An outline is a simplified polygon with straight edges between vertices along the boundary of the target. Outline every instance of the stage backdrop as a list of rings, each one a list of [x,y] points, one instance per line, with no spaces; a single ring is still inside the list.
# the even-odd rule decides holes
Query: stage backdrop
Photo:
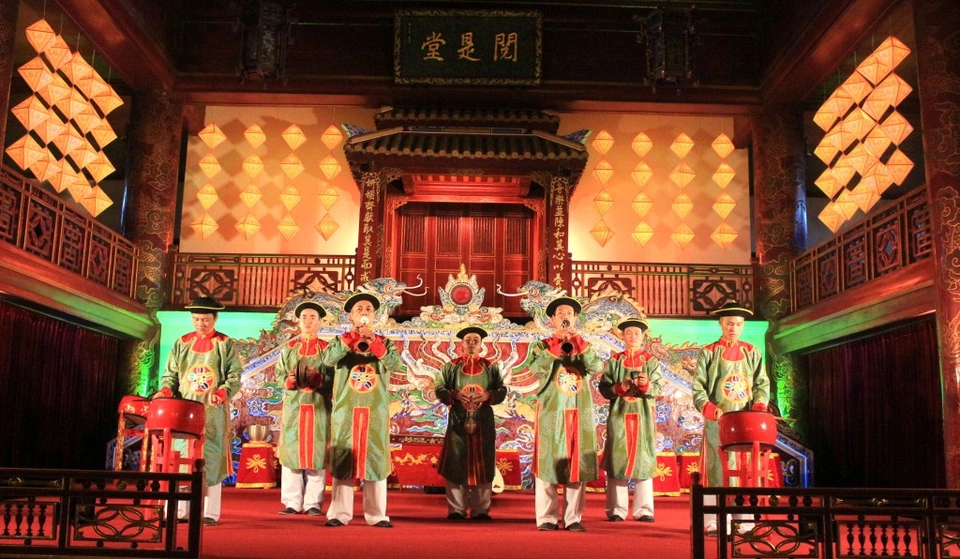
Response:
[[[533,447],[535,395],[539,382],[528,367],[531,346],[548,334],[544,310],[549,302],[564,293],[539,282],[528,282],[517,295],[533,320],[523,327],[500,317],[500,309],[482,306],[484,293],[463,270],[440,290],[444,305],[425,307],[421,316],[398,325],[388,314],[413,292],[423,293],[387,277],[362,286],[360,290],[374,292],[384,303],[377,316],[376,331],[394,340],[406,365],[391,377],[391,434],[394,440],[424,444],[438,443],[446,429],[446,407],[436,401],[434,381],[444,364],[457,356],[455,332],[465,324],[483,325],[492,334],[485,340],[483,356],[502,363],[510,393],[503,404],[495,406],[498,450],[516,452],[520,480],[507,486],[533,487],[529,468]],[[283,387],[276,381],[274,369],[280,345],[298,334],[293,308],[306,297],[318,301],[329,313],[319,335],[330,338],[349,329],[346,315],[340,313],[343,302],[352,293],[318,294],[293,296],[276,315],[222,312],[216,328],[240,340],[240,351],[245,364],[242,390],[232,402],[235,432],[234,447],[238,455],[245,428],[252,424],[270,425],[276,441]],[[719,339],[720,329],[714,320],[652,320],[646,348],[659,359],[666,386],[657,403],[657,445],[659,451],[687,457],[700,451],[703,417],[692,407],[692,384],[699,347]],[[618,293],[609,293],[584,302],[579,329],[603,359],[624,347],[614,326],[622,318],[643,312],[637,303]],[[176,337],[191,330],[188,312],[166,312],[159,315],[163,324],[161,350],[166,356]],[[598,394],[596,376],[591,383],[595,404],[595,415],[601,450],[606,436],[607,401]],[[747,321],[742,338],[762,348],[766,321]]]

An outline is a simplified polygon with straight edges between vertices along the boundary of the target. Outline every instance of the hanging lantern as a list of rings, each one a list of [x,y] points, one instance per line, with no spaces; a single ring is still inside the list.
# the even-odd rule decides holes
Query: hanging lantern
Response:
[[[26,130],[33,130],[49,119],[49,114],[44,106],[35,96],[31,95],[23,101],[11,109],[11,113],[22,123]]]
[[[887,166],[878,161],[870,167],[861,179],[861,184],[865,184],[868,187],[875,189],[880,196],[893,184],[894,180]]]
[[[736,206],[737,204],[733,198],[726,193],[722,193],[721,195],[713,205],[713,209],[722,219],[726,219]]]
[[[221,167],[217,159],[212,154],[208,154],[201,159],[198,164],[205,176],[209,178],[211,177],[220,171]]]
[[[680,133],[671,145],[670,148],[681,160],[687,155],[694,145],[694,141],[689,136],[684,133]]]
[[[339,197],[338,191],[334,188],[328,185],[326,188],[321,188],[318,198],[321,203],[328,212],[337,201]]]
[[[871,83],[875,85],[879,83],[887,75],[892,71],[892,67],[883,63],[879,57],[874,53],[872,53],[867,57],[857,66],[856,71],[862,75]]]
[[[602,155],[606,155],[614,144],[614,138],[605,130],[601,130],[597,135],[592,144],[596,151]]]
[[[688,185],[696,176],[695,172],[688,166],[682,162],[670,173],[669,177],[678,187],[682,188]]]
[[[613,237],[614,233],[605,222],[602,218],[594,226],[590,231],[590,234],[601,247],[605,246],[608,241]]]
[[[836,233],[839,228],[846,220],[846,218],[838,212],[836,206],[833,202],[829,202],[821,212],[819,213],[818,218],[829,228],[832,233]]]
[[[601,185],[605,185],[612,176],[613,174],[613,169],[609,162],[602,160],[593,168],[593,174],[597,179]]]
[[[721,159],[724,159],[734,151],[735,147],[732,141],[725,133],[721,133],[712,143],[712,147],[716,153],[720,156]]]
[[[55,104],[68,119],[72,119],[79,113],[85,109],[88,105],[88,101],[82,97],[78,91],[72,88],[69,95],[59,101]]]
[[[107,196],[99,186],[93,186],[79,202],[92,215],[96,217],[113,204],[112,200]]]
[[[869,153],[861,143],[857,143],[851,151],[845,156],[855,170],[862,176],[872,162],[876,161],[876,158]]]
[[[336,158],[332,156],[328,156],[320,162],[319,167],[327,179],[331,180],[340,173],[341,167]]]
[[[897,111],[893,111],[879,126],[895,145],[900,145],[912,133],[913,128],[907,120]]]
[[[247,142],[255,149],[264,143],[266,139],[266,135],[258,124],[254,124],[245,129],[244,136]]]
[[[256,155],[254,154],[247,157],[243,162],[242,167],[245,173],[252,178],[254,178],[260,174],[264,170],[264,165],[261,159]]]
[[[738,234],[736,230],[726,223],[724,222],[715,229],[711,235],[711,239],[724,250],[730,247],[737,238]]]
[[[301,229],[290,215],[287,215],[278,223],[277,228],[287,241],[288,241]]]
[[[35,131],[44,143],[48,146],[56,141],[54,140],[67,132],[67,128],[66,124],[62,122],[56,112],[47,110],[48,118],[37,127]]]
[[[683,219],[692,211],[693,207],[692,201],[690,199],[686,194],[679,194],[672,204],[672,209],[676,215]]]
[[[103,152],[93,152],[96,154],[96,158],[86,166],[87,171],[90,173],[96,183],[100,183],[117,169],[115,168]]]
[[[593,200],[601,216],[605,215],[609,209],[613,206],[614,203],[612,195],[606,190],[601,190],[594,198]]]
[[[60,162],[55,159],[46,151],[43,156],[34,163],[30,168],[31,171],[39,181],[49,181],[56,178],[61,174],[62,168]],[[58,192],[63,190],[61,187]]]
[[[902,185],[907,176],[915,165],[902,151],[896,149],[887,161],[885,165],[893,180],[897,185]]]
[[[98,95],[94,95],[91,99],[100,109],[103,115],[107,115],[114,110],[123,104],[123,100],[111,87],[108,91],[102,92]]]
[[[845,118],[841,125],[841,132],[845,151],[850,143],[861,140],[866,136],[876,123],[866,112],[859,108],[856,108]],[[848,141],[845,135],[850,134],[853,138]]]
[[[192,222],[191,227],[195,233],[199,236],[202,241],[218,230],[218,226],[216,222],[206,211],[201,218]]]
[[[280,195],[281,201],[288,211],[292,210],[297,205],[301,199],[301,196],[296,187],[289,186],[283,190]]]
[[[713,181],[722,188],[726,188],[735,176],[735,172],[732,167],[725,163],[721,163],[715,172],[712,177]]]
[[[218,195],[212,184],[206,183],[197,193],[197,198],[200,204],[203,208],[205,210],[209,209],[218,199]]]
[[[872,90],[873,86],[860,74],[855,72],[842,83],[840,88],[844,90],[854,102],[859,103]]]
[[[73,161],[78,169],[83,169],[98,159],[97,151],[94,151],[87,143],[85,145],[73,150],[67,157]]]
[[[211,123],[198,133],[199,138],[211,149],[215,148],[219,145],[226,139],[225,135],[216,123]]]
[[[316,226],[316,229],[326,242],[338,229],[339,225],[331,215],[330,213],[327,213]]]
[[[77,83],[92,76],[94,72],[93,68],[83,57],[79,52],[74,52],[69,60],[60,70],[66,76],[70,83]]]
[[[99,147],[102,149],[118,137],[106,119],[102,119],[98,124],[91,129],[89,133],[94,139]]]
[[[880,194],[872,185],[861,182],[851,192],[851,199],[856,203],[860,210],[866,213],[880,200]]]
[[[680,249],[685,249],[694,238],[695,235],[691,228],[685,224],[681,224],[671,235],[670,238],[678,245]]]
[[[81,133],[85,134],[91,131],[95,126],[99,124],[102,120],[90,104],[88,104],[74,117],[73,121]]]
[[[50,174],[46,179],[57,192],[60,193],[69,188],[73,180],[75,180],[75,174],[70,167],[69,163],[64,160],[58,160],[56,164],[58,168],[51,170]]]
[[[25,135],[7,147],[6,152],[11,158],[22,170],[26,170],[47,153],[30,135]]]
[[[875,158],[880,159],[892,142],[880,126],[875,126],[865,138],[862,144],[867,152]]]
[[[259,188],[254,184],[249,184],[241,191],[240,196],[241,200],[248,208],[252,208],[256,203],[260,201],[262,194]]]
[[[649,137],[643,132],[639,132],[632,141],[631,146],[634,152],[641,158],[645,156],[653,147],[653,143]]]
[[[281,135],[291,149],[295,150],[304,143],[307,139],[301,128],[295,124],[291,124]]]
[[[888,67],[893,70],[910,54],[911,50],[902,42],[894,36],[890,36],[874,51],[873,56],[876,56],[880,63]]]
[[[641,221],[635,228],[632,234],[633,239],[643,248],[653,236],[653,229],[645,222]]]
[[[635,167],[631,174],[631,178],[638,187],[644,187],[653,175],[652,169],[645,162],[640,162]]]
[[[54,144],[58,149],[62,155],[66,156],[71,154],[78,149],[84,148],[87,144],[84,138],[76,131],[71,127],[66,127],[64,132],[58,136],[54,138]]]
[[[289,179],[293,180],[303,172],[304,166],[296,155],[292,154],[281,161],[280,166],[283,171]]]
[[[852,179],[856,172],[850,161],[842,155],[831,170],[831,174],[838,184],[842,187],[846,186]]]
[[[332,150],[341,142],[343,135],[341,131],[334,125],[330,125],[323,133],[321,136],[321,141],[327,148]]]
[[[36,94],[46,102],[48,106],[55,106],[62,101],[69,98],[74,91],[70,85],[58,75],[54,75],[53,79],[43,87],[37,90]]]
[[[46,65],[40,57],[35,57],[18,68],[18,71],[31,90],[35,92],[45,87],[54,80],[54,76],[48,69]]]
[[[843,217],[845,221],[851,219],[858,209],[857,203],[852,199],[850,190],[843,189],[840,193],[834,203],[837,212]]]
[[[72,51],[66,43],[62,36],[58,35],[46,46],[42,53],[46,58],[50,65],[54,70],[58,70],[72,58]]]
[[[639,193],[634,199],[631,205],[632,208],[637,215],[642,218],[648,213],[654,203],[649,196],[643,193]]]
[[[28,41],[37,53],[43,52],[47,47],[55,38],[56,34],[46,20],[40,19],[24,29]]]
[[[830,168],[827,168],[814,183],[819,189],[825,193],[827,197],[832,199],[833,197],[844,185],[838,183],[834,177]]]
[[[94,74],[81,80],[75,84],[77,89],[83,93],[87,99],[92,99],[96,97],[108,94],[112,89],[103,79],[99,74],[95,73]]]
[[[248,213],[245,217],[236,224],[235,228],[239,232],[248,240],[261,230],[261,224],[253,215]]]
[[[829,166],[833,161],[837,153],[841,150],[834,144],[833,139],[839,137],[839,130],[835,129],[835,135],[828,140],[829,133],[822,139],[814,150],[814,154],[822,161]]]
[[[72,198],[78,203],[88,194],[92,187],[90,183],[86,178],[76,174],[76,177],[71,180],[67,187],[67,190]],[[68,165],[64,167],[70,167]]]

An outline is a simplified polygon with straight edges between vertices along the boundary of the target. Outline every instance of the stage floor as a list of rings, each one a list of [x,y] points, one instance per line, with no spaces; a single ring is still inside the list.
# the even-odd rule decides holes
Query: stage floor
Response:
[[[443,494],[426,494],[417,489],[390,490],[388,497],[388,513],[395,527],[388,529],[368,527],[362,517],[362,493],[356,493],[356,516],[350,525],[338,528],[324,527],[325,517],[280,516],[279,489],[239,489],[225,486],[223,493],[223,509],[219,526],[203,528],[202,558],[226,558],[365,557],[396,558],[454,556],[460,558],[523,557],[615,557],[619,554],[663,559],[690,558],[690,517],[688,497],[658,497],[655,503],[656,523],[644,523],[633,521],[614,523],[606,521],[603,493],[589,493],[583,520],[586,533],[536,531],[534,516],[534,495],[532,491],[507,491],[494,496],[490,522],[446,520],[446,502]],[[329,503],[325,494],[324,511]]]

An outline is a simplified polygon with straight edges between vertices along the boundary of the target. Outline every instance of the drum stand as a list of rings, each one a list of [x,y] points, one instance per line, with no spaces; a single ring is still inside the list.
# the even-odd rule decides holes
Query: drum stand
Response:
[[[141,448],[140,471],[146,471],[149,458],[148,451],[149,447],[148,443],[149,439],[146,433],[144,425],[146,420],[145,409],[137,409],[136,402],[132,404],[128,402],[128,398],[123,398],[120,403],[118,411],[119,415],[117,435],[114,459],[114,470],[123,470],[123,456],[126,438],[141,435]]]
[[[722,453],[723,477],[725,486],[750,487],[767,487],[771,476],[770,466],[772,462],[770,457],[772,450],[767,446],[755,440],[749,448],[744,445],[729,445],[720,449]],[[734,457],[737,463],[736,467],[730,467],[730,457]],[[737,484],[731,483],[731,479],[737,479]]]

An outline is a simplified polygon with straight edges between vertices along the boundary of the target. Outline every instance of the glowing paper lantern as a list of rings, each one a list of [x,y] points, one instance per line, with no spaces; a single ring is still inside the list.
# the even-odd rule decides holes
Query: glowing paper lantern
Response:
[[[72,151],[67,157],[73,161],[78,169],[83,169],[92,163],[97,160],[98,156],[96,151],[92,149],[93,148],[87,144],[84,145]]]
[[[12,108],[11,111],[23,125],[28,130],[33,130],[49,119],[49,114],[44,106],[35,96],[31,95],[20,103]]]
[[[613,174],[613,169],[609,162],[602,160],[593,168],[593,173],[601,185],[605,185],[612,176]]]
[[[722,193],[721,195],[713,205],[713,209],[722,219],[726,219],[736,206],[737,204],[733,198],[726,193]]]
[[[93,186],[79,202],[89,213],[95,217],[113,204],[112,200],[107,196],[99,186]]]
[[[731,246],[738,236],[738,232],[725,222],[720,224],[717,229],[715,229],[711,235],[711,239],[724,250]]]
[[[838,211],[834,203],[830,201],[819,214],[818,218],[829,228],[832,233],[836,233],[839,228],[846,220]]]
[[[55,179],[61,175],[62,167],[61,163],[55,159],[47,151],[42,158],[38,159],[30,169],[39,181],[51,181],[51,179]],[[55,187],[59,193],[63,189]]]
[[[261,127],[256,124],[254,124],[245,129],[244,136],[247,142],[255,149],[257,148],[265,142],[266,136]]]
[[[283,159],[280,164],[282,171],[287,175],[290,180],[294,179],[303,172],[304,166],[296,155],[293,154]]]
[[[58,35],[46,46],[42,53],[55,71],[65,65],[72,57],[72,53],[62,36]]]
[[[653,175],[652,169],[645,162],[639,162],[631,173],[631,178],[636,185],[641,188],[646,185]]]
[[[893,111],[879,126],[888,137],[894,144],[899,145],[912,133],[913,128],[910,124],[898,111]]]
[[[686,217],[693,209],[693,204],[689,197],[685,194],[679,194],[672,204],[672,208],[675,214],[682,219]]]
[[[653,236],[653,229],[645,222],[640,222],[633,231],[632,236],[635,241],[643,248]]]
[[[336,158],[332,156],[328,156],[320,162],[319,167],[327,179],[332,179],[340,173],[341,167]]]
[[[241,191],[240,196],[241,200],[248,208],[252,208],[261,198],[262,194],[259,188],[253,184],[249,184]]]
[[[874,51],[873,56],[876,56],[880,63],[891,68],[891,70],[895,68],[908,56],[911,51],[906,45],[894,36],[890,36]]]
[[[76,87],[85,95],[88,100],[108,93],[112,88],[103,79],[99,74],[95,73],[94,74],[77,82]]]
[[[49,82],[46,86],[39,89],[36,93],[50,106],[55,106],[62,101],[69,98],[75,90],[64,80],[58,75],[54,75],[53,80]],[[78,94],[78,97],[83,97]]]
[[[317,197],[326,210],[330,210],[332,206],[336,203],[339,197],[338,191],[334,187],[327,186],[326,188],[322,188]]]
[[[306,137],[301,128],[297,124],[293,124],[285,130],[281,135],[291,149],[295,150],[306,141]]]
[[[196,234],[202,239],[205,239],[218,230],[218,226],[216,222],[208,213],[204,213],[201,218],[192,222],[191,227]]]
[[[642,218],[648,213],[654,203],[649,196],[643,193],[639,193],[634,199],[631,205],[632,208],[637,215]]]
[[[245,217],[236,224],[235,228],[243,235],[245,239],[249,239],[261,230],[261,224],[253,215],[248,213]]]
[[[867,213],[876,203],[880,199],[880,195],[874,187],[861,182],[851,192],[851,197],[862,212]]]
[[[684,133],[680,133],[671,145],[670,148],[678,157],[682,159],[687,155],[694,145],[693,141],[689,136]]]
[[[95,159],[86,166],[87,171],[90,173],[96,183],[102,182],[105,178],[111,174],[116,170],[104,153],[100,152],[95,152],[97,156]]]
[[[608,210],[612,207],[614,203],[612,195],[607,190],[601,190],[595,197],[593,200],[601,216],[606,214]]]
[[[48,23],[43,19],[37,21],[25,28],[25,33],[28,41],[37,53],[44,51],[51,42],[56,36],[56,34]]]
[[[601,247],[605,246],[608,241],[613,237],[614,233],[605,222],[603,219],[596,223],[590,231],[590,234]]]
[[[639,132],[632,141],[631,146],[634,152],[641,158],[645,156],[653,147],[653,143],[649,137],[643,132]]]
[[[825,193],[827,197],[832,199],[833,197],[844,185],[838,183],[834,177],[833,178],[832,170],[828,168],[821,175],[814,183],[819,189]]]
[[[71,83],[77,83],[92,76],[94,72],[93,68],[83,57],[79,52],[74,52],[68,62],[60,69]]]
[[[914,163],[901,151],[897,148],[886,162],[886,168],[889,172],[895,184],[901,185],[914,166]]]
[[[721,133],[714,141],[711,145],[715,152],[719,155],[721,159],[724,159],[734,151],[734,145],[730,138],[725,133]]]
[[[875,126],[862,142],[864,149],[875,158],[879,159],[886,151],[892,142],[880,126]]]
[[[859,108],[856,108],[844,119],[841,125],[841,132],[844,144],[844,150],[851,142],[863,140],[876,123],[866,112]],[[852,135],[852,139],[848,141],[844,136],[848,134]]]
[[[696,174],[692,169],[684,163],[682,162],[670,173],[669,177],[677,186],[682,188],[686,186],[695,178]]]
[[[324,240],[328,240],[338,229],[339,225],[331,215],[330,213],[327,213],[316,226],[316,230],[320,233]]]
[[[856,171],[850,162],[846,157],[841,156],[831,171],[832,176],[841,187],[847,185],[856,173]]]
[[[288,241],[301,229],[290,215],[287,215],[278,223],[277,228],[284,237]]]
[[[247,157],[243,162],[242,167],[245,173],[252,178],[256,177],[258,175],[263,171],[264,165],[261,159],[256,155],[254,154]]]
[[[670,237],[681,249],[685,249],[694,238],[696,236],[690,227],[685,224],[682,224],[672,233]]]
[[[213,149],[226,140],[226,136],[216,123],[211,123],[198,133],[199,138],[210,148]]]
[[[872,53],[860,63],[855,70],[864,76],[871,83],[875,85],[879,83],[892,69],[889,65],[885,65],[875,53]]]
[[[50,72],[45,64],[40,57],[35,57],[18,68],[18,72],[33,92],[45,87],[54,80],[54,75]]]
[[[208,154],[201,159],[198,164],[205,176],[209,178],[211,177],[220,171],[221,167],[217,159],[212,154]]]
[[[56,138],[65,133],[67,130],[66,124],[62,122],[57,114],[52,111],[48,111],[48,118],[34,130],[39,135],[43,142],[48,145],[54,142]]]
[[[846,79],[840,87],[842,89],[847,93],[854,102],[858,103],[872,90],[873,86],[861,74],[854,72],[851,76]]]
[[[602,155],[606,155],[614,144],[614,138],[605,130],[601,130],[592,143],[593,147]]]
[[[84,177],[78,175],[67,185],[67,190],[72,198],[79,203],[89,192],[91,190],[92,186],[88,180]]]
[[[197,198],[204,210],[209,209],[218,199],[218,195],[212,184],[206,183],[197,193]]]
[[[836,155],[840,150],[838,146],[834,145],[833,138],[839,138],[839,130],[835,130],[834,135],[828,140],[829,134],[823,138],[815,149],[814,153],[821,161],[830,166]]]
[[[343,135],[341,131],[334,125],[330,125],[323,133],[321,136],[321,140],[327,148],[332,150],[341,142]]]
[[[29,135],[25,135],[7,147],[6,152],[17,165],[23,170],[30,168],[33,164],[46,155],[46,151]]]
[[[712,177],[713,181],[722,188],[726,188],[735,176],[735,172],[732,167],[725,163],[721,163],[715,172]]]
[[[97,144],[101,149],[117,138],[116,134],[106,119],[102,119],[98,124],[91,129],[89,133],[93,137]]]
[[[867,169],[866,173],[862,177],[860,183],[876,190],[881,195],[893,184],[894,179],[886,165],[878,161]]]
[[[102,120],[91,105],[87,104],[74,118],[73,121],[81,133],[85,134],[91,131],[95,126],[99,124]]]
[[[69,155],[77,149],[80,149],[86,146],[87,144],[83,137],[71,127],[67,127],[63,133],[54,138],[54,144],[64,156]]]
[[[834,202],[835,209],[845,220],[849,220],[854,215],[858,209],[858,206],[851,196],[851,190],[842,190]]]
[[[845,156],[858,174],[863,175],[870,164],[876,161],[876,158],[869,153],[861,143],[857,143],[851,151]]]
[[[111,88],[107,91],[103,92],[98,95],[94,95],[91,99],[100,109],[105,116],[123,104],[122,98]]]
[[[61,110],[64,115],[69,119],[73,119],[76,115],[88,107],[88,102],[76,89],[71,89],[69,95],[60,100],[55,103],[56,107]]]
[[[53,169],[50,174],[46,179],[58,193],[62,192],[69,187],[73,180],[75,180],[75,173],[71,170],[73,169],[67,170],[70,166],[65,160],[58,160],[56,163],[58,169]]]
[[[283,190],[280,195],[281,201],[288,211],[292,210],[299,202],[302,198],[296,187],[289,186]]]

